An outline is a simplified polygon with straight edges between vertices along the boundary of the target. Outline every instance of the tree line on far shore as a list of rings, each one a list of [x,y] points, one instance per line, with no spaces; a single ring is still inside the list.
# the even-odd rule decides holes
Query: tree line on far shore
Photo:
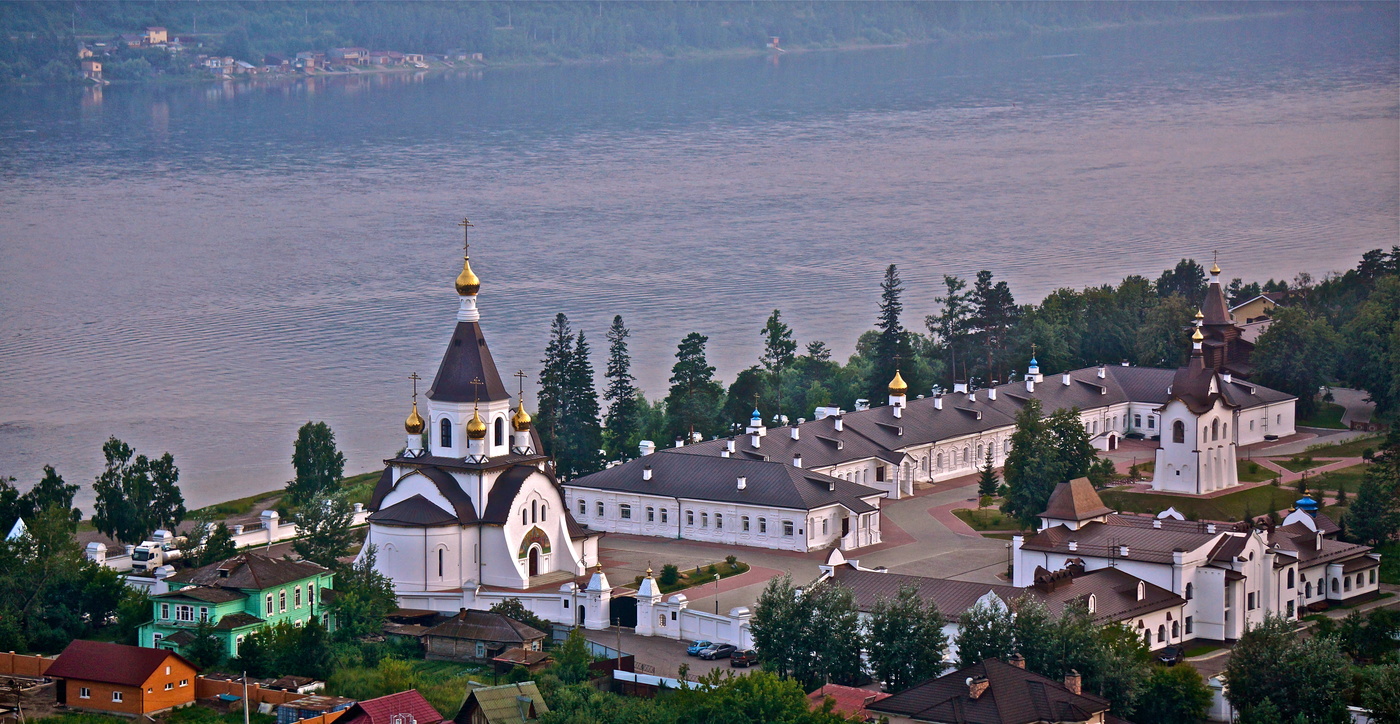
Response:
[[[680,340],[665,397],[651,400],[637,387],[627,342],[631,333],[621,316],[615,316],[606,334],[608,345],[601,397],[595,384],[592,349],[583,330],[575,331],[564,313],[556,315],[542,361],[538,429],[561,478],[568,479],[599,470],[608,461],[635,458],[640,440],[650,439],[664,446],[676,440],[709,439],[742,430],[756,406],[769,425],[812,415],[820,405],[853,409],[858,398],[883,405],[888,384],[897,368],[915,395],[950,389],[955,381],[983,387],[1017,379],[1033,355],[1046,375],[1101,363],[1176,368],[1189,354],[1188,331],[1208,289],[1205,269],[1194,260],[1184,259],[1154,279],[1132,274],[1116,285],[1054,290],[1038,304],[1017,304],[1008,283],[983,270],[971,281],[945,275],[937,309],[923,318],[924,333],[906,326],[899,269],[891,264],[884,273],[874,328],[860,335],[845,365],[833,359],[832,349],[821,339],[801,345],[776,309],[757,332],[761,346],[756,363],[738,372],[726,388],[707,359],[708,336],[692,331]],[[1400,249],[1366,251],[1355,268],[1318,280],[1303,272],[1290,281],[1224,282],[1228,303],[1235,306],[1267,292],[1280,300],[1270,327],[1258,338],[1252,361],[1257,370],[1253,381],[1297,396],[1300,422],[1318,412],[1321,386],[1339,384],[1364,390],[1385,418],[1400,405],[1400,376],[1393,372],[1400,356]]]

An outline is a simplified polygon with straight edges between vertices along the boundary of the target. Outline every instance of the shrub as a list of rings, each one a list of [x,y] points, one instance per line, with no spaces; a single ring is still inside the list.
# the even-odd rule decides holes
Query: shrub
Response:
[[[662,569],[661,574],[658,580],[661,585],[666,586],[670,586],[676,584],[679,580],[680,575],[678,567],[673,564],[665,564]]]
[[[738,567],[737,563],[738,561],[737,556],[731,554],[726,556],[725,559],[726,563],[733,569]]]
[[[718,575],[718,570],[715,564],[710,564],[706,570],[706,573],[711,577]]]

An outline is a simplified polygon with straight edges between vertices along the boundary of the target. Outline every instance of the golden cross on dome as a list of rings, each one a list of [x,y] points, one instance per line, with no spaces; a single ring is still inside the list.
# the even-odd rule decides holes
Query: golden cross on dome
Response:
[[[469,229],[473,227],[473,226],[468,219],[464,217],[462,221],[456,225],[464,229],[464,257],[469,257]]]
[[[412,382],[413,393],[413,398],[416,402],[416,383],[422,378],[415,372],[408,377]]]
[[[1032,355],[1033,359],[1034,358],[1036,354],[1036,350],[1037,346],[1034,342],[1031,345]]]
[[[522,370],[517,371],[513,376],[517,377],[519,381],[519,396],[523,401],[523,381],[527,378],[527,374]]]
[[[474,392],[474,409],[477,402],[479,402],[480,392],[480,386],[484,384],[479,377],[475,377],[468,383],[473,386]]]

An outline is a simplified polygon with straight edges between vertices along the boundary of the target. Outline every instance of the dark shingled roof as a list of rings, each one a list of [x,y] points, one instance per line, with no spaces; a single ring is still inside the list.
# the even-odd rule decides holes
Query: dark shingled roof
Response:
[[[383,525],[417,527],[445,526],[458,522],[457,516],[442,509],[420,494],[415,495],[388,507],[377,511],[368,516],[368,521]]]
[[[204,586],[189,586],[155,595],[151,598],[186,598],[209,603],[221,603],[246,598],[247,594],[240,591],[223,588]]]
[[[172,657],[198,669],[182,656],[167,650],[77,639],[71,642],[44,673],[46,677],[91,681],[127,686],[138,686],[143,683]]]
[[[1210,283],[1202,307],[1203,325],[1229,325],[1233,323],[1228,310],[1228,305],[1221,285],[1217,281]]]
[[[1184,605],[1185,599],[1169,590],[1140,579],[1117,568],[1106,568],[1073,575],[1068,571],[1057,571],[1048,585],[1039,585],[1028,588],[1026,592],[1045,603],[1051,614],[1057,616],[1069,605],[1087,606],[1088,597],[1093,594],[1095,603],[1092,619],[1098,623],[1125,620],[1135,616]],[[1144,596],[1141,601],[1136,597],[1139,582],[1143,584]]]
[[[870,612],[880,598],[893,598],[905,585],[915,588],[924,602],[935,604],[945,619],[954,623],[982,597],[990,592],[1008,604],[1027,591],[1008,585],[990,584],[860,570],[848,564],[833,568],[832,580],[851,590],[859,610]]]
[[[1190,551],[1212,544],[1220,545],[1223,532],[1234,530],[1230,525],[1217,526],[1217,533],[1208,533],[1205,523],[1164,519],[1160,530],[1153,527],[1153,518],[1138,516],[1110,515],[1105,522],[1088,522],[1075,531],[1058,524],[1025,539],[1023,549],[1028,550],[1103,557],[1111,556],[1120,557],[1117,549],[1125,544],[1130,549],[1126,559],[1160,563],[1172,563],[1175,548]],[[1078,544],[1076,550],[1070,550],[1068,545],[1072,540]]]
[[[1080,522],[1110,514],[1112,510],[1105,505],[1087,478],[1081,477],[1056,486],[1041,517]]]
[[[545,637],[545,633],[528,625],[510,618],[502,614],[472,609],[463,609],[458,614],[426,631],[423,636],[436,636],[457,639],[512,643],[524,643]]]
[[[428,398],[435,401],[466,403],[481,401],[496,401],[509,399],[510,395],[504,386],[483,335],[478,322],[458,322],[449,342],[432,385],[426,394]],[[482,384],[476,387],[470,383],[478,379]]]
[[[1216,380],[1216,370],[1205,367],[1203,356],[1194,351],[1187,366],[1178,369],[1173,378],[1170,397],[1180,399],[1196,415],[1202,414],[1210,410],[1216,399],[1221,399],[1227,408],[1238,406],[1223,395],[1211,390],[1212,382]]]
[[[214,626],[214,630],[231,630],[251,626],[264,624],[264,620],[250,614],[243,612],[236,612],[222,616]]]
[[[569,482],[568,486],[696,500],[716,501],[786,509],[809,510],[839,504],[856,514],[874,511],[876,507],[863,498],[884,497],[882,491],[781,463],[738,458],[709,457],[700,455],[651,454]],[[653,469],[651,480],[643,480],[644,469],[649,466]],[[746,489],[737,489],[738,477],[746,478]]]
[[[910,399],[898,419],[889,405],[841,415],[843,430],[837,432],[833,417],[798,424],[799,440],[791,440],[792,425],[769,429],[756,450],[747,434],[734,437],[735,457],[790,463],[794,454],[802,454],[804,468],[810,469],[869,459],[895,463],[903,462],[902,450],[1014,425],[1016,416],[1033,397],[1041,402],[1044,414],[1075,407],[1085,410],[1128,402],[1165,405],[1178,370],[1110,365],[1103,368],[1091,367],[1068,372],[1070,384],[1064,384],[1062,375],[1050,375],[1028,392],[1024,381],[997,385],[995,401],[986,388],[971,395],[960,393],[944,395],[939,410],[933,398]],[[1292,399],[1291,395],[1236,379],[1227,385],[1222,379],[1219,386],[1227,404],[1246,408]],[[657,453],[719,457],[728,443],[728,438],[683,446],[658,449]]]
[[[401,477],[400,481],[412,474],[420,474],[428,478],[453,507],[453,511],[459,524],[468,525],[477,522],[476,511],[470,496],[458,483],[451,473],[433,465],[424,465]],[[392,477],[392,468],[387,468],[377,483],[370,502],[369,510],[377,513],[380,509],[385,497],[393,490],[396,484]]]
[[[387,465],[398,465],[413,468],[440,467],[446,470],[479,471],[487,471],[499,469],[522,463],[534,463],[547,460],[547,456],[537,454],[525,455],[514,453],[490,457],[482,462],[470,462],[462,458],[427,455],[412,458],[401,456],[384,460]],[[534,444],[536,450],[541,449],[537,437]]]
[[[516,465],[496,478],[488,495],[487,502],[482,518],[482,522],[493,524],[505,524],[510,516],[514,501],[527,478],[532,474],[541,472],[532,465]]]
[[[1073,694],[1061,683],[995,659],[988,659],[980,663],[925,682],[868,706],[869,711],[905,716],[919,721],[988,724],[1032,724],[1040,722],[1086,722],[1110,707],[1108,701],[1090,694]],[[976,700],[969,697],[968,678],[983,678],[987,680],[987,687]]]
[[[326,573],[327,569],[308,561],[295,561],[283,558],[272,558],[258,553],[246,552],[231,558],[199,568],[178,573],[167,580],[176,583],[244,590],[261,590]],[[222,569],[227,575],[220,575]]]

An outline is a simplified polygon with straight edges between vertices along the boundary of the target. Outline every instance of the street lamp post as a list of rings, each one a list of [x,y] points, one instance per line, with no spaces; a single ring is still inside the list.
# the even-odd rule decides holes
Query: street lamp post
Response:
[[[714,573],[715,591],[715,612],[717,616],[719,612],[719,604],[718,597],[719,593],[718,588],[718,584],[721,577],[719,573]]]

